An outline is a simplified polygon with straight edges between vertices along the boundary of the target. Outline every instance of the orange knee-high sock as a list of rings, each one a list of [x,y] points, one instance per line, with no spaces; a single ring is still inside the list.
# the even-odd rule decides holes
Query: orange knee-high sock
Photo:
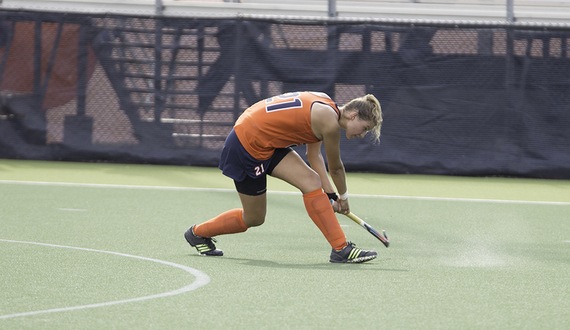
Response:
[[[303,195],[303,198],[306,209],[310,217],[324,235],[332,247],[333,249],[340,250],[346,246],[347,244],[345,235],[336,217],[326,194],[320,188],[318,189]]]
[[[232,209],[221,214],[205,222],[194,227],[194,234],[203,237],[213,237],[219,235],[245,232],[248,228],[243,221],[243,216],[242,218],[243,210],[241,209]]]

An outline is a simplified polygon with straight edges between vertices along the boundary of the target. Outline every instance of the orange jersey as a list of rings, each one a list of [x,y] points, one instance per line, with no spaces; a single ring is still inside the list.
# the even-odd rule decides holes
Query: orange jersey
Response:
[[[314,134],[311,127],[311,107],[316,101],[330,106],[336,111],[340,119],[340,111],[332,99],[309,92],[287,93],[260,101],[245,110],[235,123],[234,129],[240,142],[250,155],[259,160],[265,160],[270,158],[276,148],[284,148],[288,146],[319,142],[319,139]]]

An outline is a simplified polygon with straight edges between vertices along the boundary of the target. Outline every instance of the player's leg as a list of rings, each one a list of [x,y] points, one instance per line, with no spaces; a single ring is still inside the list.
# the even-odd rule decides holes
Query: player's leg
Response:
[[[243,209],[242,219],[244,223],[248,228],[262,225],[264,223],[266,214],[266,193],[259,195],[248,195],[243,193],[239,193],[238,192]]]
[[[243,221],[242,215],[243,211],[242,209],[231,209],[201,224],[192,226],[186,231],[184,235],[188,243],[197,249],[200,255],[217,256],[223,256],[223,251],[216,249],[214,244],[215,240],[212,237],[225,234],[229,234],[243,232],[247,230],[247,227]]]
[[[220,235],[238,233],[246,231],[249,227],[262,225],[265,219],[266,209],[266,176],[255,179],[248,177],[241,181],[234,181],[237,190],[242,204],[242,208],[229,210],[201,224],[197,225],[194,229],[195,234],[202,237],[212,237]]]
[[[298,188],[303,194],[303,198],[306,209],[310,217],[321,231],[334,250],[340,250],[347,246],[346,237],[334,213],[327,195],[323,192],[319,175],[307,165],[303,159],[294,151],[291,151],[278,163],[270,174],[275,177],[283,180]]]
[[[245,232],[249,227],[262,225],[265,219],[266,209],[266,177],[264,175],[256,179],[248,177],[241,181],[234,181],[234,182],[242,203],[242,209],[233,209],[225,212],[203,223],[191,227],[185,234],[186,240],[203,255],[223,255],[222,251],[216,249],[212,237],[221,235]]]
[[[356,263],[365,262],[376,258],[377,254],[375,251],[367,251],[359,249],[352,243],[347,242],[346,238],[330,204],[328,197],[322,190],[320,179],[317,173],[308,166],[296,152],[291,151],[275,166],[270,174],[287,182],[300,189],[303,194],[303,198],[306,209],[311,218],[324,235],[332,247],[330,261],[337,263]]]
[[[276,165],[272,166],[272,170],[269,174],[274,177],[278,178],[287,182],[300,190],[304,194],[311,192],[318,189],[322,188],[320,178],[318,174],[306,164],[304,160],[300,157],[298,153],[291,149],[290,148],[288,153],[280,159]],[[288,150],[288,149],[280,149],[283,150]]]
[[[212,237],[220,235],[244,232],[251,226],[256,226],[262,224],[265,218],[266,202],[265,192],[266,188],[266,178],[265,173],[255,178],[249,176],[258,174],[255,168],[260,163],[250,156],[241,144],[233,129],[226,139],[222,153],[219,167],[225,175],[233,179],[244,208],[229,210],[203,223],[191,227],[186,231],[185,236],[190,245],[196,247],[200,254],[213,255],[222,255],[221,251],[215,249]]]

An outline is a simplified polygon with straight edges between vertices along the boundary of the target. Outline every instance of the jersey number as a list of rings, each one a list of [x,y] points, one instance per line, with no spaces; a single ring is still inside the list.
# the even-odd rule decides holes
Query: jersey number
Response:
[[[269,98],[265,100],[266,106],[266,112],[286,110],[300,108],[302,107],[302,101],[297,97],[301,94],[297,92],[288,93],[282,94],[278,96]],[[274,104],[268,104],[278,102],[281,100],[289,100],[287,101]],[[277,98],[277,100],[274,99]]]
[[[258,176],[264,173],[265,171],[263,164],[260,164],[260,166],[257,166],[253,169],[255,169],[255,173],[257,177]]]

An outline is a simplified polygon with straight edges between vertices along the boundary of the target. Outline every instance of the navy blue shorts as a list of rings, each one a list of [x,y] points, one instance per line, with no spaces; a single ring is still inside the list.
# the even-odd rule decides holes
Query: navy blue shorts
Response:
[[[233,179],[238,192],[248,195],[256,196],[265,193],[267,188],[267,183],[266,174],[270,175],[279,162],[293,149],[289,147],[276,149],[272,157],[266,160],[258,160],[251,156],[243,146],[239,140],[233,128],[225,142],[222,152],[219,167],[225,175]]]

